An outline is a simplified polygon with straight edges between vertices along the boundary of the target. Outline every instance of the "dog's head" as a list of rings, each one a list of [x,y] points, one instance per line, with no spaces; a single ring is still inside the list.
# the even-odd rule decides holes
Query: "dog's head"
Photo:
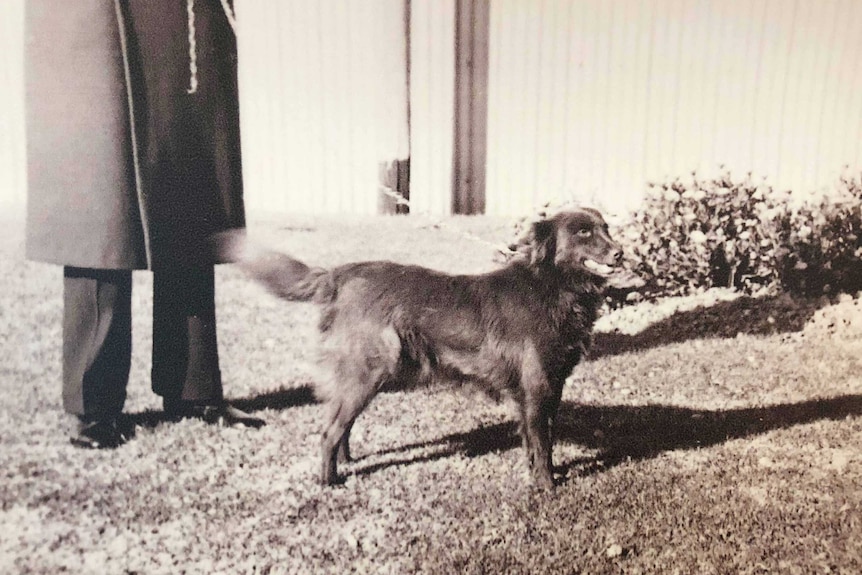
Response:
[[[614,272],[622,257],[622,249],[609,235],[608,226],[599,211],[589,208],[579,208],[574,210],[561,212],[549,218],[533,223],[530,233],[530,263],[535,266],[551,266],[564,273],[584,274],[606,278]]]

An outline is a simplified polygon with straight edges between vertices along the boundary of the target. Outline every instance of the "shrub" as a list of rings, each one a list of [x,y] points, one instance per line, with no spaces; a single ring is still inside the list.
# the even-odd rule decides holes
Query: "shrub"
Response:
[[[727,172],[713,179],[698,179],[694,173],[689,181],[678,179],[667,183],[650,185],[641,207],[623,227],[620,234],[633,258],[633,270],[647,280],[650,296],[680,295],[712,287],[736,287],[751,291],[756,286],[771,285],[777,276],[772,265],[774,244],[769,223],[774,215],[771,189],[748,178],[742,182],[734,182]]]
[[[750,176],[735,182],[728,171],[715,178],[699,179],[695,174],[688,180],[677,179],[666,183],[650,185],[642,206],[618,232],[632,261],[632,270],[647,281],[646,296],[653,297],[689,294],[713,287],[733,287],[748,293],[781,288],[792,293],[811,294],[833,290],[854,291],[862,287],[860,279],[862,185],[858,179],[843,177],[835,192],[814,201],[801,199],[789,192],[778,192],[763,182],[755,182]]]
[[[854,293],[862,289],[862,183],[859,179],[844,176],[840,179],[838,187],[833,194],[821,198],[816,202],[807,202],[781,211],[773,221],[773,227],[778,247],[775,264],[781,287],[789,292],[810,295],[833,292]]]
[[[713,287],[731,287],[748,294],[782,291],[797,295],[817,295],[833,292],[853,293],[862,290],[862,178],[844,175],[828,194],[802,196],[788,191],[777,191],[763,181],[755,181],[750,175],[736,182],[729,171],[714,178],[700,178],[694,173],[688,178],[650,185],[640,208],[613,227],[612,234],[623,245],[625,270],[612,279],[608,293],[611,305],[616,306],[632,301],[697,293]],[[531,222],[561,210],[579,205],[573,199],[555,204],[545,204],[534,214],[515,222],[515,238],[505,256],[509,257],[523,246]],[[634,281],[632,275],[642,279],[641,283]]]

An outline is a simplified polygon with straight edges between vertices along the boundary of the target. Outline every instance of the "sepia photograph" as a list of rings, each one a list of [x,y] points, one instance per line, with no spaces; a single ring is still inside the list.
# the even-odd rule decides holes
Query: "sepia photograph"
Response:
[[[0,572],[11,574],[157,575],[184,574],[658,574],[862,574],[862,0],[0,0]]]

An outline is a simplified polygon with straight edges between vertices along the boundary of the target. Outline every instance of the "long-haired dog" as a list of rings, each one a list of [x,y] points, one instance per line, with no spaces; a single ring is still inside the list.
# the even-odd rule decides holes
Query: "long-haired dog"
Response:
[[[480,275],[451,275],[417,266],[381,261],[353,263],[331,269],[313,268],[284,254],[250,248],[239,235],[223,243],[242,267],[279,297],[293,301],[312,301],[323,306],[319,323],[323,358],[331,377],[316,384],[316,395],[328,404],[328,418],[323,429],[320,480],[324,485],[337,482],[337,460],[349,460],[349,433],[357,417],[380,389],[396,389],[435,377],[458,382],[477,384],[496,396],[511,396],[519,407],[521,434],[530,468],[538,486],[552,487],[552,431],[565,380],[587,351],[606,279],[621,258],[621,248],[610,238],[607,225],[598,211],[584,208],[561,213],[532,224],[519,253],[500,269]]]

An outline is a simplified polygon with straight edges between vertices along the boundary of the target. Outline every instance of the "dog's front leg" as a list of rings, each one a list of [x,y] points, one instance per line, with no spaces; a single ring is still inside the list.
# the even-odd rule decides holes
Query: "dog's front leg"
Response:
[[[522,365],[521,380],[521,389],[522,395],[520,404],[522,437],[527,453],[528,463],[536,484],[543,488],[550,488],[554,486],[552,470],[552,447],[551,430],[552,420],[559,402],[559,395],[549,381],[534,350],[528,349]]]
[[[558,413],[562,395],[562,391],[565,383],[565,379],[561,379],[554,381],[552,380],[550,389],[551,394],[546,403],[546,414],[548,421],[549,429],[548,436],[548,440],[550,447],[548,454],[548,468],[553,469],[551,454],[553,446],[556,442],[556,437],[557,431],[556,427]]]
[[[546,406],[546,397],[533,397],[527,400],[523,410],[523,422],[525,443],[527,447],[527,459],[536,485],[543,488],[552,488],[554,485],[552,471],[552,448],[550,434],[550,422]]]

